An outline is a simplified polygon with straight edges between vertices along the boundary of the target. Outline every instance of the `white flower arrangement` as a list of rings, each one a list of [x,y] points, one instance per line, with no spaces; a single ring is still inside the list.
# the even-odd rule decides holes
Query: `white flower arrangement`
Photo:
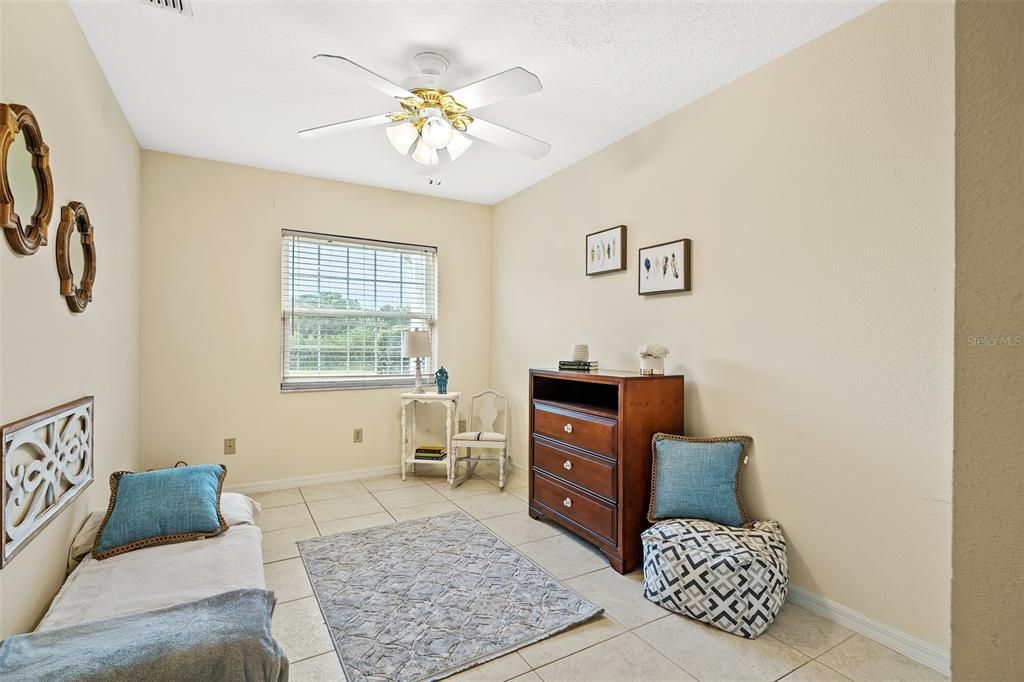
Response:
[[[640,346],[637,350],[637,357],[665,358],[669,353],[669,349],[665,346],[661,344],[646,344]]]

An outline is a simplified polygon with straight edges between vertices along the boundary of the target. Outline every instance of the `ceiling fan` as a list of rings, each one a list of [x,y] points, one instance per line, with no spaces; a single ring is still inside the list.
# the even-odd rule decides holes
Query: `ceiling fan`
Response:
[[[385,134],[396,151],[425,166],[434,167],[443,159],[453,161],[460,157],[477,139],[534,159],[542,158],[551,150],[548,143],[471,115],[472,110],[511,98],[539,92],[542,86],[538,77],[519,66],[462,87],[456,87],[444,77],[449,62],[441,55],[433,52],[422,52],[412,58],[420,73],[398,85],[341,56],[317,54],[313,60],[396,99],[400,109],[392,112],[313,127],[299,132],[300,137],[311,138],[386,124]]]

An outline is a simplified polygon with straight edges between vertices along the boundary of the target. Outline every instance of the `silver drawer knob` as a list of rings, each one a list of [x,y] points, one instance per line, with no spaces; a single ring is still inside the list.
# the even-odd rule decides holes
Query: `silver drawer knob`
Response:
[[[572,433],[573,431],[573,427],[571,423],[567,423],[563,428],[566,433]]]
[[[571,508],[572,504],[572,500],[571,499],[567,497],[563,502],[563,506],[567,508]]]
[[[571,461],[567,460],[563,463],[563,468],[568,471],[572,470],[572,465]]]

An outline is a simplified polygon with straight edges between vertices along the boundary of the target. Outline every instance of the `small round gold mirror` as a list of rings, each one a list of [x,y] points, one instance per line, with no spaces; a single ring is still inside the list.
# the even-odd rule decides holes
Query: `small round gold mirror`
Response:
[[[49,165],[48,147],[43,140],[36,118],[27,107],[15,104],[0,104],[0,225],[10,246],[17,254],[30,255],[47,243],[47,234],[53,206],[53,185]]]
[[[60,291],[72,311],[78,313],[83,312],[92,300],[92,293],[96,272],[96,261],[95,246],[93,237],[94,229],[85,206],[80,202],[73,201],[61,208],[61,219],[58,229],[56,251],[57,266],[60,279]],[[80,278],[77,285],[75,279],[77,274]]]

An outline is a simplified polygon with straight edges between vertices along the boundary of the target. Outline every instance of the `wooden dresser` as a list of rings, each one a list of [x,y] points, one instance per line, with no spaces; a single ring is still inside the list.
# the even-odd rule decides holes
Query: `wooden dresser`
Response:
[[[631,571],[642,563],[641,532],[649,525],[646,519],[651,481],[651,438],[655,432],[682,434],[684,377],[680,375],[644,376],[629,371],[572,372],[534,369],[530,371],[530,515],[535,518],[547,518],[597,546],[620,574]]]

